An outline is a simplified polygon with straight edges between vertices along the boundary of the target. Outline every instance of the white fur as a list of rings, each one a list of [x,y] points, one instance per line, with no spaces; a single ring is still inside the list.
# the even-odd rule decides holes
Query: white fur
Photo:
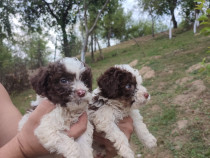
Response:
[[[84,84],[79,78],[79,74],[81,74],[85,69],[84,64],[75,58],[65,58],[59,62],[64,64],[69,72],[75,73],[77,77],[73,82],[72,87],[73,90],[78,89],[82,89],[87,91],[84,97],[80,98],[75,94],[70,95],[71,102],[67,102],[66,107],[61,107],[61,104],[56,104],[56,108],[49,113],[43,116],[40,122],[40,125],[35,129],[34,134],[36,135],[40,142],[44,147],[46,149],[52,153],[62,154],[66,158],[93,158],[92,149],[92,142],[93,128],[92,124],[88,121],[87,129],[78,139],[74,140],[74,138],[70,138],[64,131],[69,130],[71,125],[77,122],[79,118],[86,110],[87,113],[89,101],[92,99],[92,96],[88,89]],[[24,124],[28,119],[31,112],[23,116],[23,117],[19,124],[19,129],[20,131]],[[37,95],[37,100],[32,102],[32,106],[38,106],[43,99],[48,99]]]
[[[128,65],[117,65],[114,67],[117,67],[128,71],[132,73],[136,78],[137,82],[137,86],[134,98],[135,99],[135,103],[131,107],[127,106],[123,108],[122,103],[120,100],[108,99],[101,96],[99,96],[98,100],[102,99],[105,103],[103,106],[94,104],[94,106],[98,107],[100,108],[96,111],[91,111],[90,116],[90,118],[94,125],[95,125],[96,131],[105,133],[105,137],[115,144],[114,145],[114,146],[117,150],[119,155],[125,158],[134,158],[134,153],[131,149],[127,138],[123,132],[118,128],[117,123],[125,117],[130,116],[133,120],[134,131],[141,142],[149,148],[155,147],[157,141],[155,137],[149,132],[146,126],[143,122],[143,119],[139,112],[138,108],[143,104],[144,104],[151,98],[145,99],[144,94],[145,93],[147,92],[146,88],[141,85],[142,83],[142,79],[138,71],[132,68]],[[100,93],[100,89],[98,88],[93,91],[93,96],[97,95]]]
[[[85,71],[85,68],[83,63],[76,58],[62,58],[64,59],[60,60],[60,63],[64,64],[68,72],[69,71],[70,73],[74,73],[76,74],[76,78],[79,79],[79,75],[84,71]]]

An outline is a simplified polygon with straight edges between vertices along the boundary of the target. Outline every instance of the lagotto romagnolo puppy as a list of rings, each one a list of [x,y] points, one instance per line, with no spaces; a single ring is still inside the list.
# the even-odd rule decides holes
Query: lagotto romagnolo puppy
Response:
[[[109,139],[111,141],[118,152],[118,156],[119,155],[125,158],[135,158],[134,153],[131,149],[127,138],[122,131],[118,128],[117,123],[125,117],[130,115],[133,120],[134,131],[141,142],[147,147],[151,148],[156,146],[157,139],[149,132],[146,126],[143,122],[143,119],[139,112],[139,107],[147,102],[151,98],[146,88],[142,84],[142,79],[138,71],[139,70],[134,69],[128,65],[117,65],[110,68],[101,75],[98,79],[98,88],[93,91],[93,101],[91,107],[92,111],[90,117],[94,125],[97,132],[102,132],[105,134],[105,138]]]
[[[93,128],[92,124],[88,121],[87,129],[84,134],[77,139],[72,138],[68,137],[64,131],[69,130],[71,125],[77,122],[79,117],[88,109],[89,102],[92,98],[91,92],[92,88],[92,76],[91,69],[85,64],[80,61],[76,58],[64,58],[43,68],[31,79],[32,86],[38,95],[37,100],[32,103],[32,105],[37,106],[43,99],[47,99],[55,104],[56,108],[48,114],[44,115],[40,122],[40,125],[35,129],[34,133],[44,147],[46,149],[52,153],[56,153],[62,155],[67,158],[92,158],[92,140]],[[19,129],[21,129],[24,124],[27,120],[30,114],[31,113],[26,113],[23,117],[19,124]]]

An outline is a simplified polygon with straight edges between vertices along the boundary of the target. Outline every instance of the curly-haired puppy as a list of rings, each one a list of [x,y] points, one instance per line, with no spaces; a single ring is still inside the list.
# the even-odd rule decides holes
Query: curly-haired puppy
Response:
[[[77,139],[72,138],[68,137],[64,131],[69,130],[71,125],[77,122],[79,117],[88,109],[89,102],[92,98],[91,92],[92,86],[92,76],[91,69],[85,64],[81,62],[76,58],[64,58],[54,63],[50,64],[46,67],[41,69],[40,70],[37,75],[32,78],[31,81],[33,88],[38,95],[37,100],[32,103],[32,105],[37,106],[41,100],[46,99],[50,100],[51,102],[55,104],[56,108],[48,114],[44,115],[40,122],[40,125],[35,129],[34,133],[38,138],[41,144],[50,152],[60,154],[67,158],[89,158],[93,157],[92,152],[92,141],[93,127],[88,121],[87,131]],[[27,120],[30,114],[30,112],[24,116],[19,125],[20,130],[23,125]]]
[[[146,126],[143,122],[143,119],[139,112],[138,108],[143,104],[144,104],[151,98],[144,86],[142,86],[142,79],[138,71],[139,70],[134,69],[128,65],[117,65],[110,68],[101,75],[98,79],[98,88],[93,91],[93,102],[91,106],[92,111],[90,117],[95,127],[97,132],[102,132],[105,134],[105,138],[109,139],[111,141],[118,152],[119,155],[125,158],[134,158],[134,153],[131,149],[127,138],[121,130],[117,126],[118,122],[127,116],[131,116],[133,120],[134,130],[137,136],[142,143],[148,147],[151,148],[156,146],[156,139],[148,130]]]

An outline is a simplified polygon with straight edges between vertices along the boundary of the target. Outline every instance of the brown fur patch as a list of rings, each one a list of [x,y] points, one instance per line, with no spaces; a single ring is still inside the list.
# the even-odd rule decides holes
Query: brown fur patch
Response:
[[[31,79],[31,83],[33,87],[37,94],[46,97],[55,104],[60,104],[63,106],[65,106],[67,102],[71,101],[69,96],[73,93],[74,93],[71,87],[72,83],[76,76],[75,74],[67,72],[67,71],[64,65],[59,62],[54,62],[56,63],[49,64],[49,66],[40,69],[40,70],[37,75],[36,75]],[[81,74],[81,79],[86,85],[89,89],[92,89],[92,74],[90,68],[89,68]],[[63,83],[62,84],[61,79],[65,79],[68,83]]]
[[[86,70],[82,73],[80,77],[81,81],[83,81],[85,84],[89,89],[89,91],[92,91],[92,74],[91,70],[88,66],[87,64],[84,64],[86,68]]]
[[[103,74],[98,78],[98,85],[101,91],[101,95],[106,98],[112,99],[116,99],[127,100],[131,101],[131,99],[136,87],[136,78],[129,72],[125,70],[119,69],[121,68],[111,67]],[[128,88],[129,87],[131,88]]]

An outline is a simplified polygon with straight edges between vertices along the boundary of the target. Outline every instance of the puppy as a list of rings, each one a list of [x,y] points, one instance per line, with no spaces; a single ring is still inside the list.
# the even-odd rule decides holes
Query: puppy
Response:
[[[134,153],[131,149],[127,138],[122,131],[118,128],[117,123],[125,117],[130,116],[133,120],[134,131],[141,142],[147,147],[151,148],[156,146],[156,139],[148,130],[146,126],[143,122],[143,119],[139,112],[139,107],[147,102],[151,98],[144,86],[142,86],[142,79],[138,71],[139,70],[134,69],[128,65],[116,65],[115,67],[111,67],[103,74],[98,78],[98,88],[93,91],[93,101],[91,107],[91,111],[90,118],[94,125],[97,132],[101,132],[105,134],[105,138],[109,139],[111,141],[118,152],[119,155],[125,158],[134,158]]]
[[[55,104],[56,108],[48,114],[47,114],[41,119],[40,124],[35,130],[34,133],[44,147],[46,149],[52,153],[60,154],[67,158],[92,158],[92,141],[93,127],[88,121],[87,129],[85,133],[76,140],[67,136],[67,134],[63,131],[69,130],[71,125],[77,122],[79,117],[88,109],[89,102],[92,98],[91,92],[92,86],[92,76],[91,69],[85,64],[81,62],[76,58],[64,58],[54,63],[50,64],[46,67],[41,69],[36,76],[34,76],[31,80],[32,85],[38,96],[36,101],[32,102],[32,106],[37,106],[43,99],[47,99]],[[22,119],[19,124],[19,129],[21,129],[24,124],[27,120],[30,114],[31,113],[27,113]]]

